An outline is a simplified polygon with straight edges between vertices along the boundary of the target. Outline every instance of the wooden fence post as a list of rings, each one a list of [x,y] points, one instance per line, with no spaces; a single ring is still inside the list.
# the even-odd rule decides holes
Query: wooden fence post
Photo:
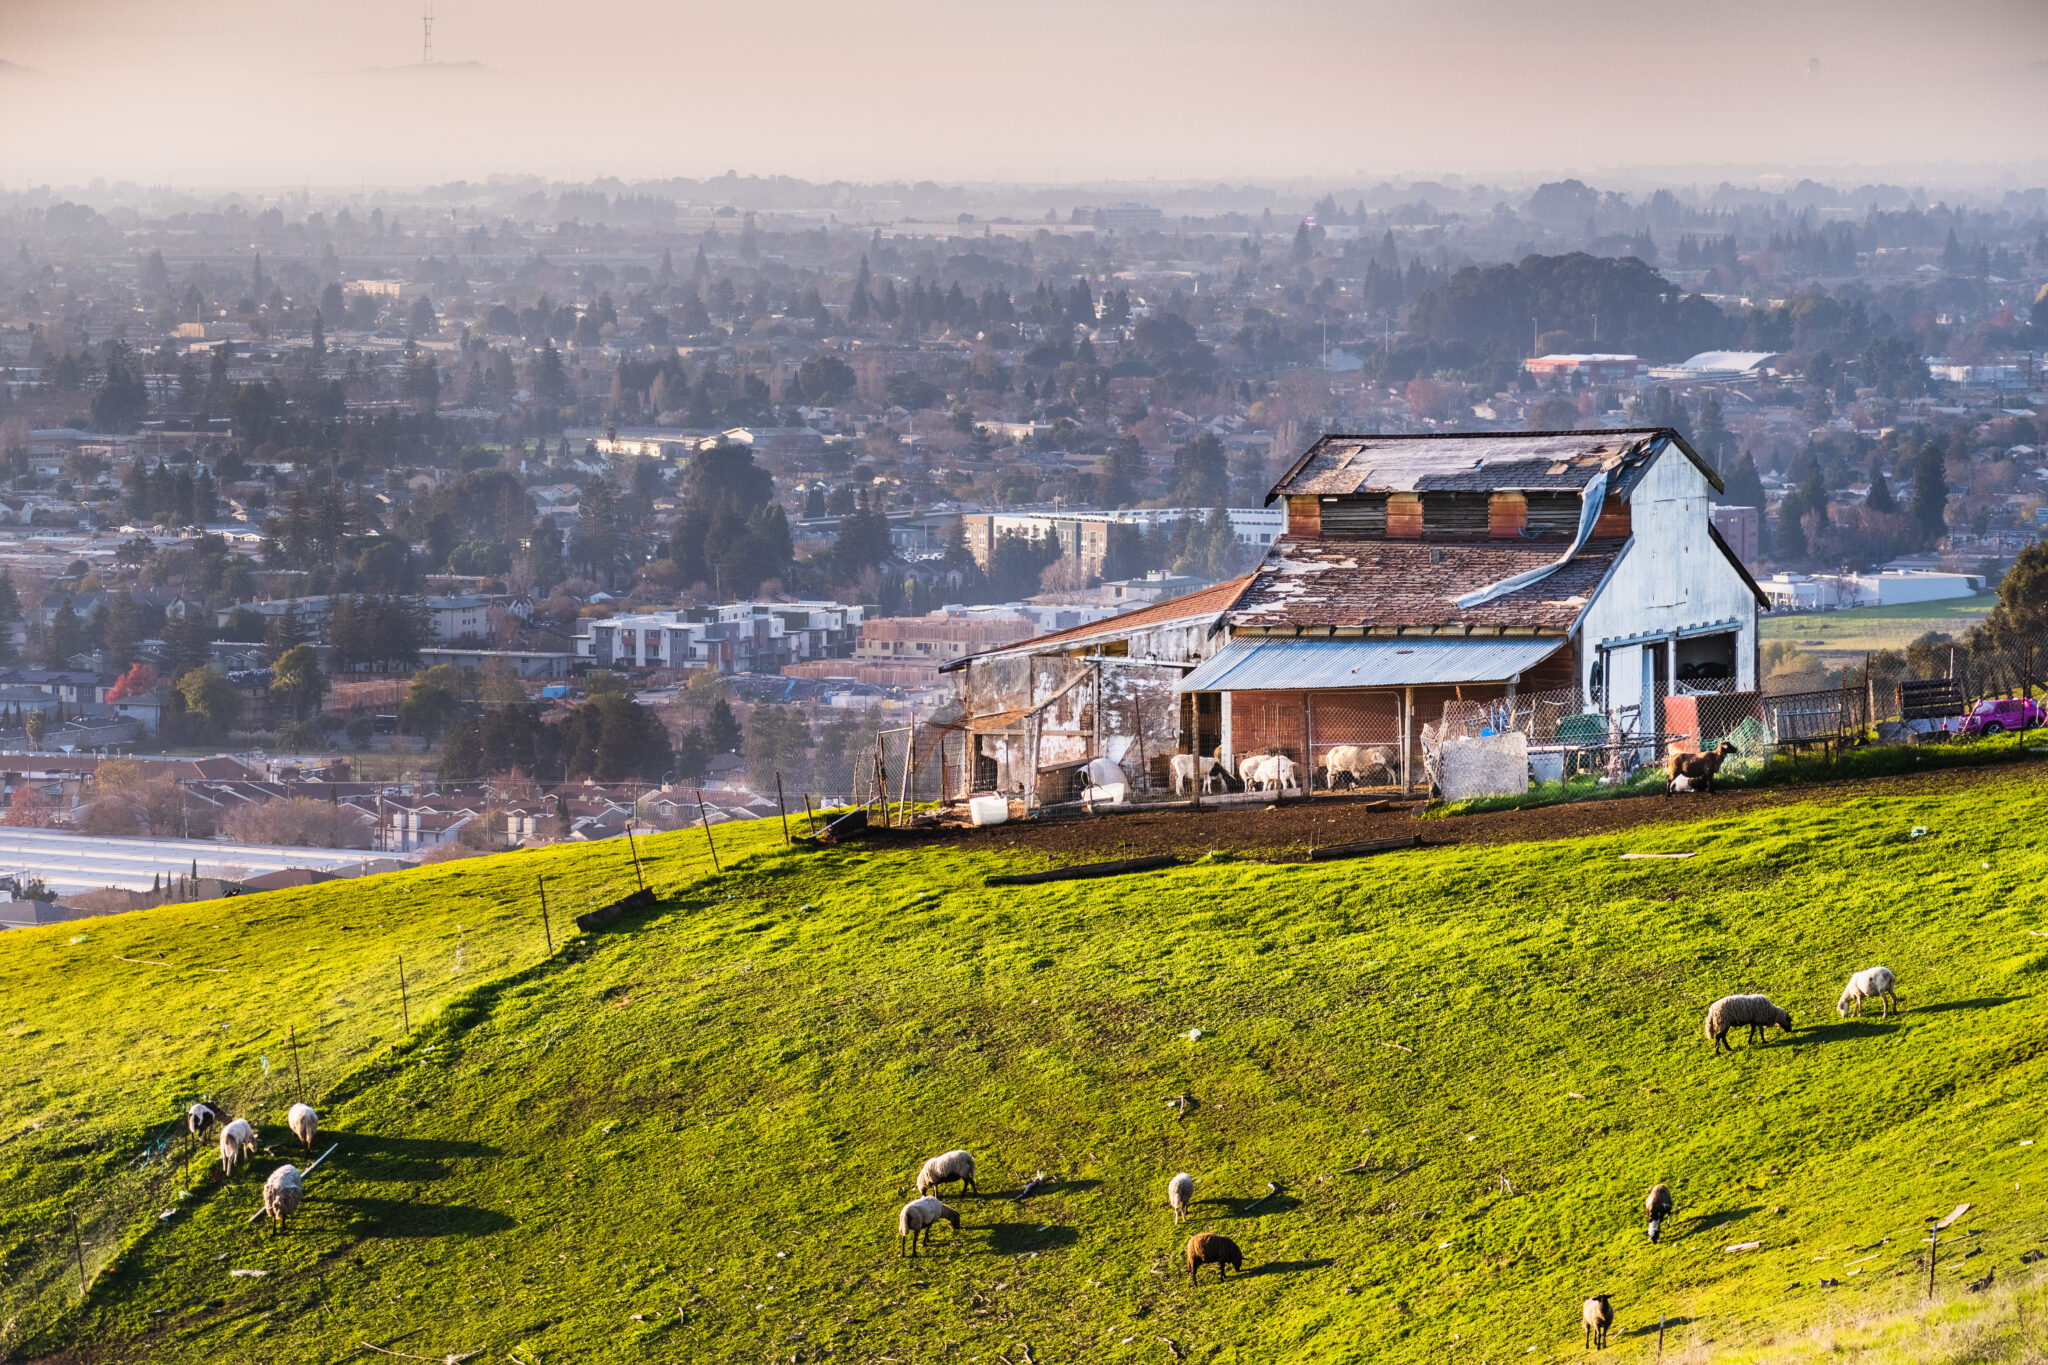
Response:
[[[552,939],[545,894],[544,878],[537,876],[536,880],[539,893],[544,932],[546,938],[548,955],[552,957]]]
[[[722,868],[716,853],[715,844],[708,818],[708,812],[701,796],[701,788],[695,792],[700,809],[700,819],[707,838],[707,843],[716,871],[722,874]]]
[[[630,851],[634,862],[638,887],[644,891],[645,884],[640,861],[637,854],[637,848],[633,836],[633,829],[634,821],[630,818],[626,823],[625,832],[628,839]]]
[[[776,778],[778,810],[786,847],[791,841],[789,831],[785,800],[782,779],[778,770]]]
[[[401,990],[402,1018],[406,1035],[410,1035],[409,1012],[409,1000],[406,988],[402,954],[398,958],[398,979]]]

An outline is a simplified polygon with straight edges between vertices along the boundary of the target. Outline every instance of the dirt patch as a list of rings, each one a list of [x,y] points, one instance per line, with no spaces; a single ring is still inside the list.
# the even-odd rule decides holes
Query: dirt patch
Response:
[[[1494,844],[1590,836],[1649,826],[1752,812],[1773,806],[1930,794],[2003,783],[2039,783],[2040,762],[1992,768],[1951,768],[1930,773],[1719,792],[1713,795],[1625,797],[1524,810],[1428,819],[1415,818],[1420,806],[1380,811],[1365,811],[1366,801],[1334,797],[1274,806],[1193,811],[1184,809],[1130,812],[1008,824],[989,828],[873,832],[869,837],[878,844],[901,845],[944,842],[963,849],[1024,850],[1044,853],[1056,863],[1160,854],[1198,856],[1212,850],[1279,860],[1304,859],[1310,847],[1421,835],[1426,844]]]

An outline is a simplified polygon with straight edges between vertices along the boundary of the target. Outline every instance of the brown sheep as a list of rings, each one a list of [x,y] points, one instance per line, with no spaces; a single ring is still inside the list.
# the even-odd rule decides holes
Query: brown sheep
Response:
[[[1217,1233],[1203,1232],[1192,1237],[1187,1245],[1186,1254],[1192,1285],[1198,1283],[1198,1270],[1203,1263],[1218,1265],[1220,1281],[1231,1269],[1242,1275],[1242,1253],[1232,1240]]]
[[[1645,1201],[1648,1240],[1654,1244],[1658,1242],[1662,1224],[1674,1208],[1672,1193],[1666,1185],[1660,1183],[1652,1186]]]
[[[1675,748],[1667,757],[1667,796],[1676,791],[1700,791],[1711,795],[1714,780],[1727,757],[1737,752],[1735,746],[1725,740],[1712,751],[1704,753]],[[1684,785],[1678,785],[1682,777]]]
[[[1585,1300],[1582,1306],[1582,1321],[1585,1331],[1585,1341],[1587,1348],[1604,1348],[1607,1343],[1607,1335],[1615,1317],[1609,1294],[1602,1293]]]

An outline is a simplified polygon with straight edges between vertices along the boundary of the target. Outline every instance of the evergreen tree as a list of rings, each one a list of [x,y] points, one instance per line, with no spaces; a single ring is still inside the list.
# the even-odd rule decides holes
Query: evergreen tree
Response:
[[[1946,532],[1945,513],[1947,497],[1944,454],[1938,445],[1929,442],[1922,445],[1914,462],[1912,512],[1917,530],[1924,544],[1932,544]]]
[[[71,656],[84,652],[87,642],[83,624],[67,601],[56,611],[44,641],[44,662],[47,667],[59,669],[69,668]]]
[[[0,568],[0,667],[12,666],[19,661],[19,650],[14,634],[23,620],[22,608],[10,571]]]
[[[704,731],[705,738],[714,754],[722,754],[736,751],[742,743],[742,731],[735,714],[726,698],[720,694],[708,709]]]
[[[1889,480],[1884,470],[1881,455],[1873,454],[1869,470],[1869,492],[1864,503],[1871,511],[1890,514],[1897,510],[1897,504],[1889,486]]]

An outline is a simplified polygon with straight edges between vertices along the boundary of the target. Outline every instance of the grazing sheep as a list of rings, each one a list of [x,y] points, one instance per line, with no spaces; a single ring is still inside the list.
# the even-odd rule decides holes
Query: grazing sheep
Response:
[[[220,1114],[209,1105],[203,1102],[195,1102],[187,1109],[186,1122],[189,1134],[197,1136],[220,1120]]]
[[[1278,791],[1299,787],[1294,762],[1284,754],[1257,755],[1244,760],[1239,768],[1247,791],[1268,789]]]
[[[1326,785],[1333,789],[1343,786],[1364,786],[1368,775],[1377,771],[1385,771],[1391,780],[1394,774],[1395,750],[1385,746],[1336,745],[1330,748],[1326,755]]]
[[[1614,1320],[1614,1311],[1608,1294],[1602,1293],[1585,1300],[1582,1306],[1582,1321],[1585,1331],[1585,1340],[1587,1348],[1605,1348],[1608,1332]]]
[[[1732,1028],[1746,1026],[1750,1032],[1750,1041],[1753,1046],[1761,1039],[1767,1042],[1764,1030],[1774,1026],[1787,1033],[1794,1031],[1790,1014],[1761,995],[1732,995],[1717,1000],[1710,1006],[1705,1019],[1705,1034],[1715,1043],[1714,1052],[1734,1050],[1726,1043],[1726,1034]]]
[[[936,1197],[927,1195],[904,1205],[898,1214],[899,1254],[903,1248],[903,1238],[909,1238],[909,1255],[916,1256],[920,1235],[928,1244],[930,1228],[940,1221],[950,1221],[957,1235],[960,1228],[961,1216],[956,1210],[946,1205]]]
[[[1205,1264],[1218,1265],[1220,1281],[1228,1273],[1226,1268],[1242,1273],[1242,1253],[1232,1240],[1217,1233],[1203,1232],[1194,1235],[1187,1244],[1186,1256],[1191,1278],[1191,1286],[1198,1283],[1198,1269]]]
[[[1203,794],[1222,786],[1219,760],[1192,754],[1176,754],[1171,757],[1170,766],[1173,778],[1173,789],[1176,796],[1181,795],[1186,788],[1198,786]]]
[[[1851,1003],[1855,1005],[1855,1013],[1860,1017],[1862,1006],[1866,999],[1881,998],[1886,1019],[1891,1017],[1897,1002],[1894,973],[1883,965],[1855,972],[1849,979],[1838,1002],[1838,1014],[1845,1018],[1849,1016]]]
[[[1666,1185],[1660,1183],[1652,1186],[1645,1201],[1645,1209],[1648,1221],[1647,1228],[1648,1240],[1653,1244],[1658,1242],[1663,1221],[1670,1215],[1674,1206],[1672,1194]]]
[[[253,1151],[257,1144],[257,1132],[246,1119],[238,1118],[229,1123],[223,1128],[219,1140],[219,1150],[225,1176],[232,1177],[234,1167],[241,1157]]]
[[[1167,1189],[1167,1199],[1177,1224],[1183,1222],[1195,1188],[1193,1180],[1187,1172],[1181,1172],[1170,1179]]]
[[[318,1129],[318,1116],[311,1106],[302,1102],[293,1104],[289,1109],[287,1120],[290,1131],[298,1138],[309,1152],[312,1148]]]
[[[955,1149],[931,1158],[924,1163],[916,1178],[916,1189],[920,1195],[927,1195],[938,1186],[958,1180],[962,1182],[963,1192],[976,1192],[974,1159],[968,1151]]]
[[[286,1164],[273,1171],[266,1181],[262,1193],[263,1211],[277,1224],[296,1211],[303,1197],[303,1183],[301,1175],[296,1167]]]
[[[1674,748],[1667,757],[1667,796],[1676,791],[1697,791],[1712,794],[1714,779],[1728,756],[1735,754],[1738,750],[1731,743],[1724,741],[1711,752],[1703,753]],[[1676,785],[1681,777],[1687,780],[1686,786],[1681,788]]]

